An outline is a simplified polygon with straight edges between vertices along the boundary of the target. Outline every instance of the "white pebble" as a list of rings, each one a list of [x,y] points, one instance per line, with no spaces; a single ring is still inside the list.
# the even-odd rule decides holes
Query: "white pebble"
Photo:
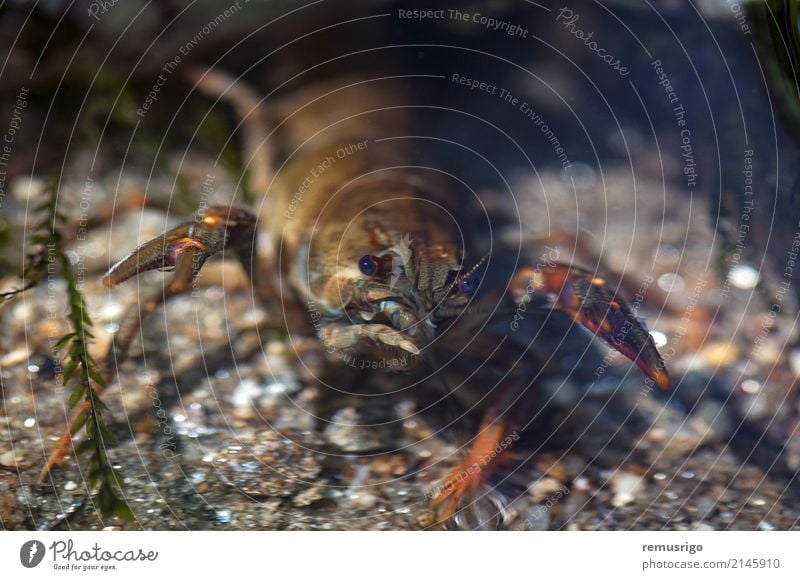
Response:
[[[32,176],[21,176],[14,181],[12,188],[12,194],[19,202],[34,201],[38,199],[43,195],[45,187],[45,180]]]
[[[790,367],[793,372],[796,376],[800,376],[800,348],[792,350],[789,356],[789,361]]]
[[[216,518],[218,522],[223,523],[230,523],[233,519],[233,515],[231,509],[224,509],[216,511]]]
[[[64,484],[63,489],[66,491],[71,491],[75,490],[78,486],[76,482],[69,480]]]
[[[357,493],[349,493],[349,499],[357,506],[363,508],[372,508],[378,500],[374,494],[367,492],[361,491]],[[397,513],[404,513],[399,510],[404,508],[398,508]]]
[[[752,289],[756,287],[760,279],[760,273],[754,268],[752,266],[739,264],[730,269],[728,276],[728,281],[735,287],[742,289]]]
[[[758,526],[759,531],[772,531],[776,528],[771,523],[765,520],[761,521]]]
[[[597,181],[597,173],[591,165],[581,162],[574,162],[568,169],[563,172],[563,179],[568,184],[574,183],[576,189],[583,189],[591,187],[595,185]]]
[[[747,379],[741,383],[741,389],[746,393],[750,394],[754,394],[758,393],[761,389],[761,385],[758,381],[751,379]]]
[[[660,289],[666,292],[679,292],[685,289],[685,281],[681,276],[675,273],[666,273],[659,276],[657,283]]]
[[[0,455],[0,465],[7,467],[15,467],[17,463],[17,459],[12,451],[8,451]]]
[[[267,395],[271,395],[275,396],[280,395],[286,393],[289,389],[287,385],[283,383],[278,382],[272,383],[266,386],[264,390]]]
[[[587,492],[591,489],[591,485],[589,479],[584,476],[578,476],[573,482],[573,490],[580,492]]]
[[[544,501],[549,495],[559,491],[562,487],[561,482],[554,478],[550,477],[544,477],[530,484],[528,488],[528,492],[534,502],[538,503]]]
[[[22,425],[26,428],[30,428],[34,427],[36,423],[36,419],[32,417],[26,418]]]
[[[231,397],[231,401],[235,407],[242,408],[251,406],[254,399],[255,399],[262,393],[262,387],[252,380],[248,379],[244,379],[239,384]]]
[[[643,486],[642,477],[631,473],[622,472],[615,475],[611,481],[611,486],[615,493],[611,503],[616,507],[620,507],[631,503],[635,500],[636,494]]]
[[[122,315],[124,311],[124,305],[119,302],[110,300],[105,303],[100,309],[98,314],[100,319],[107,320],[111,320],[117,317]]]

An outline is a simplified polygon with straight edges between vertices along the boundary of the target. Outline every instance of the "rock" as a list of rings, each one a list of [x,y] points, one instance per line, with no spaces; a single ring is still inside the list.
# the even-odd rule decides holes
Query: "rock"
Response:
[[[544,477],[530,484],[528,488],[528,494],[530,495],[534,502],[539,503],[545,500],[550,495],[562,489],[562,483],[558,480],[552,477]]]
[[[695,507],[697,508],[697,517],[700,519],[704,519],[711,516],[716,507],[716,503],[713,498],[704,496],[697,499],[695,503]]]
[[[408,467],[406,461],[400,453],[388,456],[381,456],[374,459],[371,463],[371,467],[372,471],[384,477],[401,476],[407,473]]]
[[[703,439],[703,434],[699,433],[691,424],[687,423],[679,426],[674,431],[670,432],[664,445],[658,452],[665,458],[674,458],[687,456],[699,446]]]
[[[737,400],[739,411],[743,417],[744,421],[752,422],[765,420],[775,411],[770,404],[767,393],[762,390],[756,394],[743,396]]]
[[[381,443],[376,437],[376,429],[359,425],[361,421],[358,411],[350,406],[336,413],[332,418],[324,433],[327,440],[344,451],[353,452],[360,452],[367,451],[381,447]]]
[[[800,348],[794,348],[790,353],[788,359],[790,367],[795,376],[800,377]]]
[[[758,530],[761,531],[772,531],[776,528],[771,524],[765,520],[761,522],[760,522],[758,526]]]
[[[323,498],[325,489],[323,483],[318,483],[295,496],[292,500],[293,505],[297,507],[302,507],[307,506]]]
[[[534,506],[532,511],[527,515],[524,521],[523,529],[527,531],[543,531],[548,530],[550,522],[550,511],[543,506]]]
[[[428,507],[424,507],[416,513],[416,520],[420,527],[425,528],[432,526],[436,523],[436,514],[434,510]]]
[[[697,432],[703,439],[704,442],[713,441],[719,441],[723,440],[732,432],[733,426],[727,411],[721,404],[715,401],[708,400],[700,403],[690,417],[689,422],[693,430]]]
[[[21,458],[15,456],[14,451],[8,451],[0,455],[0,465],[7,467],[16,467],[21,460]]]
[[[356,506],[360,508],[370,508],[374,506],[378,499],[374,493],[374,486],[367,486],[365,484],[369,476],[369,467],[364,465],[360,465],[355,467],[353,476],[349,483],[349,486],[345,492],[345,496]]]
[[[787,464],[790,469],[795,470],[800,469],[800,428],[796,428],[789,437],[787,444]]]
[[[10,368],[27,360],[31,356],[31,352],[28,347],[24,347],[13,350],[0,358],[0,369],[6,368]]]
[[[24,203],[30,200],[34,200],[41,199],[46,186],[45,180],[34,176],[27,175],[18,177],[13,183],[11,188],[12,194],[20,203]]]
[[[698,523],[693,524],[692,529],[696,531],[714,531],[716,528],[706,523],[702,522],[698,522]]]
[[[616,507],[621,507],[634,502],[637,494],[643,489],[644,485],[643,478],[639,475],[626,472],[617,472],[610,481],[613,492],[612,505]]]

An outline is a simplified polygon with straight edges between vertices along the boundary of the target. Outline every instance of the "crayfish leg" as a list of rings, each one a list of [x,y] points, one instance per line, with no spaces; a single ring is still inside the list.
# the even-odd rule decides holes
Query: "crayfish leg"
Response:
[[[431,504],[436,508],[439,521],[445,521],[453,516],[461,509],[466,507],[467,502],[477,501],[482,487],[498,466],[503,452],[511,443],[513,437],[508,434],[508,422],[491,409],[486,411],[477,433],[464,459],[448,474]]]

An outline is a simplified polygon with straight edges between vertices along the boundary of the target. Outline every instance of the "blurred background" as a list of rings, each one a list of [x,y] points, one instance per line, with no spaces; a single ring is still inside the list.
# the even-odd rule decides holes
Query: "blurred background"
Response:
[[[197,93],[181,72],[193,65],[213,66],[244,79],[269,99],[289,99],[310,82],[353,76],[413,75],[423,104],[440,108],[426,129],[480,153],[481,162],[446,148],[488,209],[509,219],[497,236],[540,248],[545,240],[561,257],[613,275],[648,326],[674,377],[673,390],[650,393],[628,363],[598,345],[585,354],[586,336],[578,333],[561,348],[554,375],[544,383],[549,421],[564,426],[554,438],[541,429],[512,451],[518,465],[493,483],[507,508],[495,527],[519,529],[787,529],[798,527],[800,450],[800,350],[796,328],[800,242],[797,58],[800,54],[796,2],[675,1],[463,2],[433,7],[430,2],[255,0],[251,1],[7,1],[0,10],[0,279],[3,290],[19,286],[37,206],[52,179],[58,181],[59,210],[65,215],[67,248],[95,324],[95,353],[104,353],[139,286],[123,286],[110,294],[98,280],[111,261],[197,209],[201,192],[208,203],[259,203],[245,192],[241,129],[234,111]],[[151,322],[108,394],[109,423],[121,442],[107,453],[124,479],[133,522],[97,515],[74,458],[39,486],[35,478],[65,424],[65,390],[58,387],[52,342],[68,330],[63,281],[57,277],[0,306],[0,524],[7,529],[418,529],[430,523],[426,497],[458,459],[461,442],[434,417],[415,414],[419,401],[401,395],[389,404],[370,405],[369,397],[332,397],[320,389],[295,354],[323,366],[317,343],[258,333],[264,320],[235,265],[213,263],[200,294],[178,298]],[[416,10],[440,11],[422,19]]]

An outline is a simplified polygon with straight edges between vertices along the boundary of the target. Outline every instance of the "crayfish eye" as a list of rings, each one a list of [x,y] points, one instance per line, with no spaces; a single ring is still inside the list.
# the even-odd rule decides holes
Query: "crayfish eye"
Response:
[[[359,269],[361,273],[367,276],[371,276],[377,273],[379,267],[379,263],[376,257],[371,255],[365,255],[360,258],[358,262]]]
[[[459,291],[465,294],[470,294],[474,293],[478,286],[480,279],[476,274],[470,274],[461,279],[458,286]]]

